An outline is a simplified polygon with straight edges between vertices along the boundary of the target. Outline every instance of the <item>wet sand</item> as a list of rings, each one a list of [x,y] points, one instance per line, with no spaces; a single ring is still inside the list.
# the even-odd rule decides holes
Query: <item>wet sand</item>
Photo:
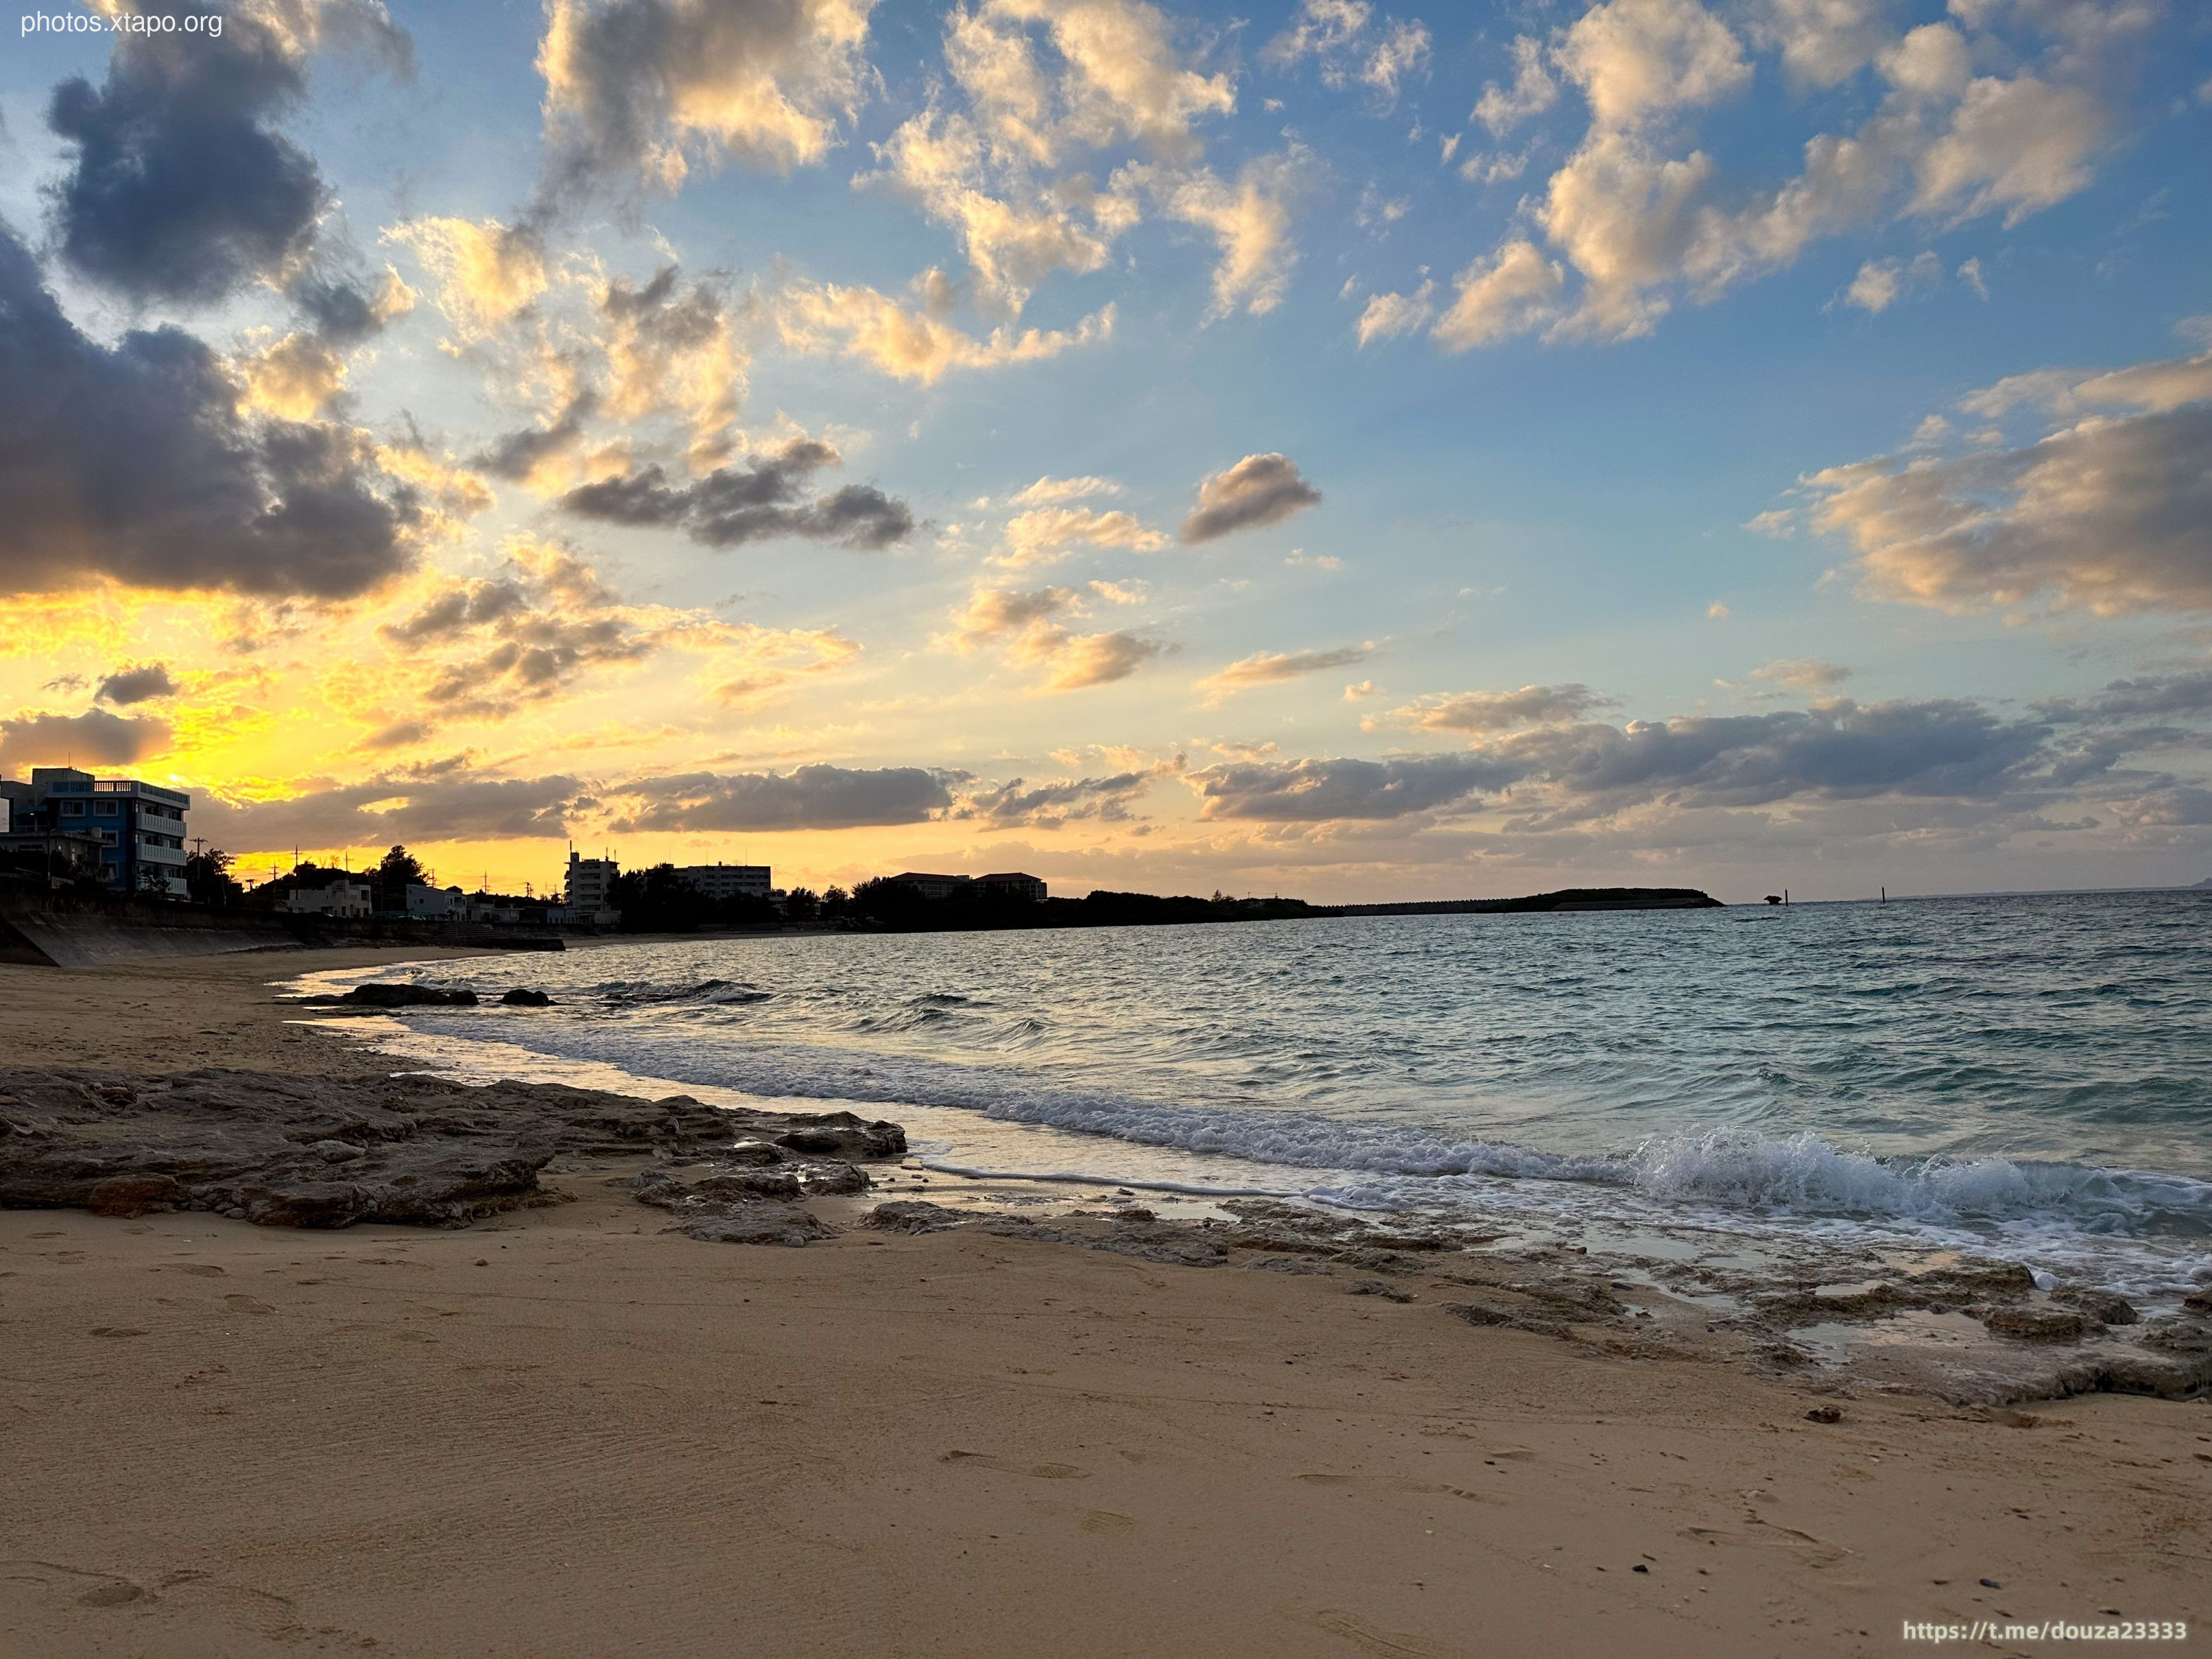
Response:
[[[1911,1396],[1838,1397],[1709,1358],[1643,1357],[1447,1316],[1465,1290],[1418,1271],[1389,1280],[1406,1301],[1347,1293],[1349,1276],[1192,1267],[965,1229],[915,1237],[854,1225],[872,1199],[815,1206],[845,1231],[802,1250],[699,1243],[618,1186],[643,1160],[606,1160],[547,1176],[572,1201],[449,1231],[376,1225],[305,1232],[179,1213],[107,1220],[70,1210],[0,1212],[0,1656],[224,1656],[333,1651],[406,1655],[1869,1654],[1895,1651],[1905,1620],[2179,1620],[2212,1615],[2212,1413],[2204,1404],[2096,1395],[1993,1413]],[[12,1059],[170,1073],[210,1064],[338,1076],[381,1068],[374,1054],[287,1021],[266,981],[363,957],[352,952],[222,958],[137,970],[0,969],[0,1034]]]

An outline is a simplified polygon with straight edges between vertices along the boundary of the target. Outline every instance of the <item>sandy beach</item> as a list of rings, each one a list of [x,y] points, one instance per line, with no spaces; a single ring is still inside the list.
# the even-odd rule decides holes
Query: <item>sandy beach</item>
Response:
[[[74,1209],[0,1211],[0,1413],[9,1494],[0,1517],[0,1653],[10,1659],[368,1651],[403,1656],[1203,1654],[1298,1656],[1878,1654],[1907,1646],[1906,1623],[2197,1621],[2212,1613],[2212,1421],[2203,1403],[2095,1395],[1996,1410],[1773,1379],[1716,1352],[1468,1322],[1464,1278],[1200,1267],[967,1227],[918,1235],[861,1224],[883,1192],[811,1205],[836,1233],[800,1249],[701,1243],[635,1200],[640,1156],[557,1162],[543,1185],[569,1201],[510,1211],[465,1228],[260,1226],[192,1212],[106,1218]],[[202,1066],[345,1080],[389,1069],[276,1002],[270,981],[374,958],[356,952],[238,957],[125,970],[0,969],[0,1029],[11,1061],[162,1077]],[[1984,1650],[2031,1654],[2048,1644],[1997,1638]]]

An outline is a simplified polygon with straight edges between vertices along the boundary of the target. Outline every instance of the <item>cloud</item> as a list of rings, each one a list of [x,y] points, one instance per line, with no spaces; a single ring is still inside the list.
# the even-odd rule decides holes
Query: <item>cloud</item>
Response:
[[[1255,686],[1280,682],[1352,665],[1373,655],[1377,647],[1372,641],[1352,646],[1294,653],[1263,652],[1240,659],[1194,683],[1196,689],[1210,694],[1210,702],[1218,702],[1223,697]]]
[[[1844,302],[1872,313],[1879,313],[1899,300],[1930,291],[1942,278],[1942,261],[1931,252],[1923,252],[1909,262],[1895,257],[1864,262],[1843,295]]]
[[[262,350],[242,357],[238,364],[254,411],[292,420],[309,420],[340,402],[349,376],[348,353],[368,342],[415,304],[415,293],[389,269],[372,293],[343,280],[310,277],[295,284],[290,293],[308,325],[286,333]]]
[[[1396,818],[1467,806],[1476,798],[1504,797],[1531,823],[1553,827],[1579,824],[1637,809],[1748,807],[1785,802],[1894,799],[2000,800],[2052,795],[2111,763],[2102,757],[2084,771],[2052,747],[2053,725],[2045,719],[2005,720],[1965,699],[1859,704],[1841,698],[1811,710],[1724,717],[1685,716],[1668,720],[1548,726],[1480,741],[1465,753],[1378,761],[1331,759],[1221,766],[1191,775],[1205,817],[1299,822]]]
[[[414,488],[385,472],[368,436],[348,426],[241,416],[239,390],[216,355],[195,337],[173,327],[127,333],[111,349],[84,337],[58,307],[27,250],[0,224],[0,588],[18,592],[76,586],[104,576],[150,589],[225,589],[260,596],[352,597],[392,579],[412,562],[411,534],[422,516]]]
[[[2212,353],[2094,374],[2062,370],[2018,377],[1961,400],[1977,412],[2005,411],[2024,402],[2082,415],[2028,444],[1947,457],[1883,458],[1825,470],[1807,479],[1814,528],[1846,538],[1856,550],[1863,588],[1873,597],[1960,611],[2040,603],[2108,615],[2212,608]]]
[[[2100,90],[2118,77],[2111,60],[2156,12],[2148,5],[2117,8],[2085,30],[2082,13],[2056,7],[1954,7],[1954,19],[1896,33],[1883,9],[1855,0],[1776,0],[1750,16],[1755,43],[1783,52],[1794,74],[1820,84],[1871,65],[1880,83],[1878,102],[1856,129],[1814,133],[1796,175],[1769,187],[1730,175],[1692,139],[1698,113],[1738,96],[1752,83],[1752,66],[1735,33],[1696,0],[1607,0],[1554,38],[1550,63],[1584,95],[1590,118],[1578,145],[1524,206],[1549,250],[1517,233],[1460,272],[1461,301],[1434,325],[1438,343],[1453,350],[1540,329],[1547,340],[1627,339],[1649,332],[1681,296],[1708,303],[1737,283],[1790,265],[1815,239],[1911,219],[1946,228],[1993,214],[2009,226],[2081,191],[2109,144],[2115,118]],[[1887,304],[1899,295],[1874,262],[1854,303]],[[2039,53],[2029,42],[2039,33],[2057,37],[2058,46]],[[1512,100],[1503,93],[1493,112],[1504,120]]]
[[[163,751],[169,744],[173,731],[168,721],[150,716],[121,716],[97,708],[76,716],[39,712],[0,720],[0,764],[16,769],[37,763],[125,766]]]
[[[1593,710],[1616,703],[1619,700],[1595,691],[1578,682],[1553,685],[1526,685],[1516,690],[1440,695],[1422,699],[1393,712],[1391,718],[1421,730],[1482,734],[1516,731],[1576,720]]]
[[[310,55],[326,44],[363,47],[402,74],[410,67],[409,43],[375,0],[258,0],[224,8],[222,33],[185,32],[181,24],[207,9],[187,0],[127,0],[103,9],[170,21],[172,28],[117,33],[101,86],[72,76],[55,87],[46,124],[71,151],[70,170],[46,191],[58,251],[70,269],[138,302],[212,303],[257,278],[278,276],[306,258],[330,195],[312,158],[268,124],[305,98]]]
[[[1557,261],[1547,261],[1532,242],[1518,239],[1503,245],[1491,258],[1473,262],[1455,276],[1455,301],[1435,323],[1432,336],[1444,350],[1456,353],[1526,331],[1556,313],[1565,286],[1565,271]]]
[[[1073,349],[1110,339],[1116,313],[1110,303],[1068,330],[1020,329],[1004,325],[980,339],[943,319],[943,278],[933,270],[918,280],[924,303],[912,307],[870,287],[788,286],[775,297],[775,317],[783,343],[795,350],[810,353],[836,352],[896,377],[928,386],[952,369],[985,369],[1047,360]]]
[[[592,805],[586,785],[571,775],[505,779],[473,776],[464,763],[454,761],[380,773],[357,783],[320,787],[289,798],[235,801],[206,791],[198,795],[191,817],[195,832],[235,854],[313,849],[373,848],[403,842],[419,848],[430,844],[514,839],[559,839],[568,836],[573,814]]]
[[[1526,120],[1547,112],[1558,99],[1558,83],[1546,70],[1541,40],[1529,35],[1516,36],[1511,47],[1516,70],[1510,86],[1488,83],[1471,113],[1470,118],[1480,121],[1495,136],[1500,137]]]
[[[1206,167],[1178,174],[1149,171],[1143,174],[1168,216],[1204,228],[1214,236],[1220,255],[1212,283],[1212,300],[1207,319],[1219,319],[1241,308],[1252,316],[1264,315],[1282,303],[1299,254],[1291,238],[1291,202],[1303,165],[1302,151],[1284,156],[1258,158],[1244,165],[1232,185]]]
[[[1055,830],[1072,821],[1126,822],[1133,817],[1130,807],[1160,777],[1181,770],[1179,763],[1172,763],[1106,776],[1036,781],[1018,777],[1000,784],[968,792],[949,816],[956,819],[981,818],[994,829],[1030,828]]]
[[[1143,554],[1158,551],[1169,545],[1168,538],[1124,510],[1044,506],[1033,507],[1013,516],[1006,525],[1003,550],[994,556],[996,563],[1018,568],[1056,562],[1079,546],[1124,549]]]
[[[157,662],[116,671],[100,679],[94,700],[125,706],[175,695],[179,689],[166,665]]]
[[[602,287],[596,303],[605,331],[601,342],[610,374],[603,396],[585,409],[629,423],[665,411],[673,413],[687,428],[694,465],[713,465],[728,453],[746,383],[749,356],[737,337],[732,308],[719,287],[703,281],[684,284],[677,265],[663,267],[642,286],[617,276]]]
[[[1223,764],[1189,775],[1204,819],[1258,819],[1274,822],[1392,819],[1455,805],[1477,793],[1499,787],[1500,769],[1480,757],[1438,756],[1374,761],[1348,758]]]
[[[935,643],[965,656],[988,646],[1000,647],[1011,664],[1043,669],[1041,688],[1055,693],[1083,689],[1121,680],[1167,650],[1165,645],[1124,629],[1077,635],[1058,619],[1084,615],[1083,593],[1071,587],[1049,586],[1031,590],[977,588],[964,609],[953,612],[950,628]],[[1092,585],[1111,601],[1127,598],[1110,585]]]
[[[411,249],[437,287],[437,304],[462,343],[483,340],[525,314],[547,290],[550,285],[543,235],[532,226],[433,216],[404,222],[384,231],[385,239]]]
[[[684,484],[673,483],[658,463],[629,474],[580,486],[559,498],[561,506],[580,517],[628,526],[681,529],[693,542],[723,548],[784,537],[830,541],[862,550],[878,550],[902,540],[915,526],[910,509],[872,485],[849,485],[810,501],[802,498],[802,486],[812,473],[841,460],[835,447],[817,440],[799,439],[740,468],[723,467]]]
[[[1042,477],[1007,499],[1009,505],[1022,506],[1054,505],[1071,501],[1120,494],[1122,487],[1114,480],[1088,475],[1066,478]]]
[[[1374,340],[1395,338],[1425,327],[1433,313],[1434,282],[1425,280],[1413,294],[1380,293],[1371,295],[1355,325],[1355,335],[1362,348]]]
[[[1206,477],[1200,484],[1196,507],[1184,520],[1178,534],[1186,544],[1200,544],[1241,531],[1276,525],[1322,501],[1322,493],[1309,483],[1294,462],[1279,453],[1249,454],[1231,468]]]
[[[608,792],[617,815],[610,827],[617,834],[663,830],[784,831],[890,826],[925,823],[944,815],[954,802],[950,784],[961,781],[961,775],[909,767],[859,769],[816,763],[786,773],[720,774],[702,772],[637,780],[616,786]]]
[[[1753,677],[1804,690],[1830,690],[1850,678],[1852,671],[1846,667],[1816,659],[1794,659],[1775,660],[1751,671]]]
[[[1433,40],[1422,22],[1385,16],[1378,23],[1369,0],[1303,0],[1289,27],[1262,48],[1261,61],[1271,67],[1286,70],[1310,56],[1318,62],[1323,84],[1336,89],[1357,84],[1369,90],[1372,111],[1380,115],[1394,108],[1404,82],[1427,71]]]
[[[547,194],[590,180],[619,178],[673,192],[696,165],[728,160],[780,172],[823,161],[866,94],[870,76],[864,52],[873,0],[550,0],[536,66],[545,82],[545,136],[555,161]]]

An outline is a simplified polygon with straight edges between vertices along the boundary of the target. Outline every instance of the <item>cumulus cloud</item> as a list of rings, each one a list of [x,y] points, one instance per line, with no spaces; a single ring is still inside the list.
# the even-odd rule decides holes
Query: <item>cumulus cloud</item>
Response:
[[[284,334],[266,347],[243,356],[238,366],[253,410],[291,420],[307,420],[338,404],[347,384],[349,356],[412,308],[416,296],[395,271],[388,270],[373,288],[349,279],[304,274],[289,290],[305,325]]]
[[[1923,252],[1909,261],[1893,257],[1864,262],[1843,295],[1844,302],[1872,313],[1879,313],[1902,299],[1926,293],[1942,281],[1942,264],[1932,252]]]
[[[953,369],[984,369],[1051,359],[1069,349],[1110,339],[1116,313],[1110,303],[1068,330],[1019,329],[1005,325],[978,338],[945,319],[951,299],[939,273],[932,270],[917,281],[921,303],[909,306],[872,288],[794,284],[775,296],[775,319],[784,344],[804,353],[836,353],[867,363],[885,374],[927,386]]]
[[[1856,550],[1864,589],[1875,597],[1957,611],[2043,603],[2108,615],[2212,607],[2212,352],[2095,374],[2054,370],[2014,379],[1970,396],[1961,405],[1985,414],[2028,404],[2077,415],[2031,443],[1960,454],[1882,458],[1825,470],[1807,479],[1814,528],[1846,538]]]
[[[1140,220],[1140,184],[1176,193],[1182,217],[1212,228],[1224,252],[1216,302],[1268,307],[1289,258],[1270,167],[1258,163],[1234,186],[1195,167],[1202,149],[1195,125],[1235,107],[1229,76],[1203,74],[1178,48],[1173,21],[1145,0],[985,0],[951,10],[945,23],[945,63],[964,109],[941,107],[935,99],[874,149],[880,170],[857,182],[884,184],[906,193],[958,235],[983,301],[1017,315],[1038,283],[1054,273],[1086,274],[1104,268],[1116,239]],[[1139,156],[1115,172],[1103,190],[1073,165],[1080,156],[1135,145]]]
[[[672,192],[696,166],[728,160],[779,171],[823,161],[869,88],[865,40],[875,0],[549,0],[537,66],[544,79],[546,139],[554,156],[553,190],[592,179],[623,179]]]
[[[155,662],[118,670],[104,676],[98,684],[94,700],[126,706],[175,695],[179,689],[165,664]]]
[[[259,596],[350,597],[381,584],[409,566],[420,509],[413,487],[386,472],[368,435],[348,426],[243,416],[240,390],[218,357],[197,338],[173,327],[127,333],[111,349],[81,334],[45,289],[30,253],[0,224],[0,586],[17,592],[70,586],[104,576],[139,586],[170,590],[222,588]]]
[[[150,716],[121,716],[97,709],[75,715],[29,712],[0,720],[0,764],[15,769],[36,764],[128,765],[163,751],[169,744],[173,730],[167,721]]]
[[[1543,43],[1534,36],[1516,36],[1511,46],[1516,73],[1510,85],[1489,82],[1473,111],[1471,118],[1480,121],[1493,135],[1501,137],[1524,121],[1547,112],[1558,99],[1559,85],[1546,68]]]
[[[191,818],[195,830],[235,854],[286,852],[295,848],[374,848],[402,842],[418,848],[446,842],[565,837],[574,813],[592,805],[586,785],[575,777],[497,778],[476,776],[465,762],[449,761],[379,773],[360,782],[312,787],[291,797],[258,800],[233,799],[210,792],[199,794]]]
[[[1143,174],[1168,216],[1201,228],[1212,234],[1220,252],[1212,279],[1209,319],[1218,319],[1241,309],[1252,315],[1264,315],[1283,302],[1298,255],[1291,236],[1291,201],[1304,162],[1301,151],[1286,156],[1259,158],[1245,164],[1232,184],[1206,167],[1176,174],[1151,170]]]
[[[1482,734],[1523,730],[1534,726],[1569,721],[1619,702],[1577,682],[1553,685],[1526,685],[1516,690],[1445,694],[1420,699],[1393,712],[1392,719],[1421,730]]]
[[[977,588],[964,608],[953,612],[950,628],[936,642],[960,654],[969,654],[988,646],[998,648],[1009,663],[1042,670],[1042,689],[1056,693],[1084,689],[1124,679],[1165,651],[1166,645],[1126,629],[1076,635],[1059,619],[1085,615],[1084,593],[1072,587],[1049,586],[1031,590]],[[1111,601],[1126,597],[1109,584],[1092,585]]]
[[[749,357],[737,337],[733,308],[718,285],[704,282],[683,283],[678,267],[671,264],[641,286],[621,276],[607,280],[596,297],[609,379],[596,410],[617,422],[634,422],[665,411],[676,415],[688,429],[693,463],[710,465],[728,454],[745,386]]]
[[[1302,652],[1261,652],[1235,661],[1195,683],[1198,690],[1208,693],[1212,702],[1247,689],[1351,665],[1373,655],[1377,647],[1372,641],[1357,645]]]
[[[580,517],[628,526],[681,529],[692,541],[718,548],[784,538],[830,541],[862,550],[880,550],[905,538],[915,525],[909,508],[872,485],[849,485],[808,501],[803,487],[811,474],[841,460],[832,445],[800,438],[741,467],[723,467],[687,483],[676,483],[658,463],[631,473],[576,487],[560,498],[562,507]]]
[[[1006,525],[1003,550],[994,556],[996,563],[1018,568],[1057,562],[1079,547],[1121,549],[1141,553],[1157,552],[1169,545],[1168,538],[1124,510],[1039,505],[1012,516]]]
[[[1370,297],[1354,326],[1358,343],[1364,347],[1375,340],[1393,338],[1419,331],[1428,324],[1433,314],[1434,282],[1425,280],[1413,294],[1378,293]]]
[[[1791,265],[1814,240],[1907,219],[1948,227],[1987,215],[2013,224],[2081,191],[2111,141],[2115,116],[2105,100],[2108,60],[2156,14],[2151,6],[2119,7],[2084,18],[2088,8],[1954,6],[1952,18],[1899,32],[1886,7],[1860,0],[1769,0],[1747,15],[1753,44],[1780,53],[1793,77],[1829,86],[1871,69],[1879,99],[1856,129],[1814,134],[1796,176],[1768,187],[1734,175],[1691,139],[1699,113],[1743,94],[1753,76],[1743,39],[1698,0],[1604,0],[1554,37],[1547,58],[1525,49],[1530,98],[1553,69],[1583,94],[1589,120],[1579,143],[1525,207],[1547,249],[1519,232],[1460,272],[1461,301],[1432,325],[1438,343],[1455,350],[1540,329],[1550,340],[1630,338],[1650,331],[1681,296],[1707,303],[1736,283]],[[1869,261],[1848,301],[1879,310],[1941,270]],[[1523,104],[1518,80],[1487,106],[1501,131]],[[2039,52],[2039,35],[2059,43]]]
[[[530,224],[509,225],[496,220],[477,222],[450,216],[429,216],[404,222],[385,231],[386,239],[410,249],[436,286],[436,301],[460,343],[483,340],[519,319],[544,295],[550,284],[542,232]]]
[[[101,9],[171,21],[172,28],[117,33],[101,86],[72,76],[56,87],[47,110],[47,125],[70,150],[69,171],[47,191],[58,252],[70,269],[137,301],[214,302],[257,278],[278,276],[306,258],[330,195],[312,158],[270,125],[304,99],[312,54],[328,45],[359,46],[404,74],[411,64],[407,40],[374,0],[247,0],[224,9],[222,33],[184,32],[184,21],[209,9],[191,0],[122,0]]]
[[[1130,806],[1147,792],[1154,781],[1181,769],[1178,762],[1099,777],[1036,781],[1019,777],[963,794],[950,817],[984,819],[993,829],[1032,828],[1053,830],[1072,821],[1127,822],[1133,816]]]
[[[785,773],[696,773],[633,780],[607,791],[617,815],[610,828],[617,834],[659,830],[781,831],[888,826],[926,823],[941,816],[954,804],[951,785],[963,781],[963,775],[911,767],[854,769],[814,763]]]
[[[1322,83],[1336,89],[1355,85],[1366,88],[1376,114],[1394,108],[1404,82],[1427,71],[1432,44],[1431,33],[1421,21],[1377,15],[1369,0],[1303,0],[1289,26],[1262,49],[1261,61],[1276,69],[1290,69],[1308,57],[1317,61]]]
[[[1181,526],[1179,535],[1186,544],[1201,544],[1237,532],[1276,525],[1322,501],[1322,494],[1304,476],[1296,464],[1282,453],[1249,454],[1234,465],[1200,482],[1196,507]]]

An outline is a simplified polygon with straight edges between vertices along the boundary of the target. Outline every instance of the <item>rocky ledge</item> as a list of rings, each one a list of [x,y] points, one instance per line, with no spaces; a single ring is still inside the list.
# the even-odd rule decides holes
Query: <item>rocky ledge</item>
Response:
[[[906,1140],[899,1125],[842,1114],[787,1114],[714,1108],[683,1095],[654,1101],[555,1085],[504,1082],[478,1088],[422,1076],[347,1078],[203,1069],[155,1080],[92,1070],[0,1069],[0,1208],[78,1208],[118,1217],[173,1210],[207,1211],[263,1224],[331,1228],[367,1220],[450,1227],[546,1198],[538,1176],[553,1160],[647,1153],[688,1163],[727,1163],[766,1175],[776,1164],[793,1198],[805,1192],[865,1189],[860,1163],[902,1156]],[[694,1219],[738,1205],[702,1194]]]

